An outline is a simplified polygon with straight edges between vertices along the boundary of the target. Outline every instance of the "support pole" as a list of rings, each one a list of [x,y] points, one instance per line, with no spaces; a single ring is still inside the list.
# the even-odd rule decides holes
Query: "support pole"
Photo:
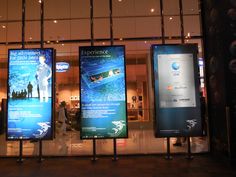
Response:
[[[110,25],[110,41],[111,45],[114,45],[114,41],[113,30],[113,13],[112,0],[109,0],[109,11]]]
[[[185,42],[184,31],[184,27],[183,12],[183,7],[182,0],[179,0],[179,12],[180,20],[180,24],[181,30],[180,28],[181,32],[181,43],[184,44]]]
[[[40,13],[41,18],[40,19],[40,35],[41,37],[40,44],[42,50],[44,47],[44,0],[41,0]],[[39,149],[38,158],[38,162],[40,163],[44,160],[43,157],[42,148],[43,150],[43,143],[42,139],[39,139],[38,144],[39,142]]]
[[[93,9],[93,0],[90,0],[90,28],[91,42],[91,46],[94,46],[94,24]]]
[[[111,46],[114,45],[113,29],[113,13],[112,0],[109,0],[109,10],[110,26],[110,42]],[[117,143],[116,138],[113,138],[113,156],[112,160],[115,161],[117,161],[118,160],[117,155]]]
[[[165,44],[165,35],[164,20],[163,5],[163,0],[160,0],[160,5],[161,19],[161,33],[162,37],[161,35],[162,43],[163,44]]]
[[[165,157],[166,160],[172,160],[173,159],[171,155],[170,154],[170,137],[167,137],[167,153]]]
[[[19,144],[19,157],[17,161],[19,163],[23,163],[23,141],[24,140],[20,139]]]
[[[114,153],[113,151],[113,156],[112,160],[115,161],[119,160],[118,159],[117,154],[117,143],[116,138],[113,138],[113,149]]]
[[[191,145],[190,138],[188,135],[187,140],[188,150],[186,159],[190,160],[194,159],[193,158],[191,151]]]
[[[94,21],[93,6],[93,0],[90,0],[90,28],[91,42],[91,46],[94,46],[94,23],[93,19]],[[97,161],[96,152],[96,140],[97,139],[93,138],[93,156],[91,160],[94,162]]]
[[[43,148],[42,139],[40,139],[39,142],[39,156],[38,161],[40,164],[43,160],[44,162],[42,150]]]
[[[40,29],[41,27],[40,32],[40,38],[41,36],[40,44],[41,48],[44,48],[44,0],[41,0],[40,15],[41,16],[40,23]]]
[[[22,49],[26,48],[25,47],[25,14],[26,4],[25,0],[22,0],[22,39],[21,43],[22,45]],[[23,141],[24,140],[20,139],[19,144],[19,158],[17,160],[18,163],[23,163]]]
[[[26,4],[25,0],[22,0],[22,49],[26,48],[25,47],[25,16]]]
[[[96,152],[96,140],[97,139],[93,138],[93,156],[91,160],[94,162],[97,161]]]

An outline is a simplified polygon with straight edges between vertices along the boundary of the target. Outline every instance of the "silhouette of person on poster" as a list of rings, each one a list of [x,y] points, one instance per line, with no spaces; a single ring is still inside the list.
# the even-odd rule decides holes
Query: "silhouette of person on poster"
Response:
[[[32,94],[33,86],[30,81],[27,86],[28,92],[28,98],[31,97],[32,99]]]
[[[45,63],[46,61],[46,60],[45,56],[41,55],[40,57],[39,55],[39,64],[37,68],[36,75],[37,80],[39,88],[39,92],[40,102],[43,102],[44,97],[45,98],[45,102],[48,102],[48,80],[51,78],[52,74],[51,68]]]

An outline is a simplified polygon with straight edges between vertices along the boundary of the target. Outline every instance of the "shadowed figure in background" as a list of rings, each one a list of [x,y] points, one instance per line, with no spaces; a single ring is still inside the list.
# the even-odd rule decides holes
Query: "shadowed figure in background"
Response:
[[[31,97],[32,99],[32,94],[33,86],[30,81],[27,86],[28,92],[28,98]]]

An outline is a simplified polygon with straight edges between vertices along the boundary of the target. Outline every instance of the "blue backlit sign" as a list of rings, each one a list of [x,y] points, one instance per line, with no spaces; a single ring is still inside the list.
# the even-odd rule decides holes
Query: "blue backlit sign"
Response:
[[[191,44],[184,45],[152,45],[152,55],[154,76],[155,106],[155,133],[156,137],[196,136],[200,136],[202,133],[202,127],[200,110],[199,87],[198,74],[197,45]]]
[[[81,120],[81,130],[80,134],[82,139],[101,138],[125,138],[128,136],[127,131],[126,89],[125,64],[125,51],[124,46],[96,46],[94,47],[80,47],[80,98]]]
[[[53,63],[54,49],[10,49],[8,56],[9,69],[8,74],[8,83],[7,116],[7,139],[12,140],[25,139],[23,140],[32,139],[52,139],[53,121],[53,92],[54,74]]]
[[[68,71],[70,67],[69,63],[65,62],[57,62],[56,65],[56,72],[64,72]]]

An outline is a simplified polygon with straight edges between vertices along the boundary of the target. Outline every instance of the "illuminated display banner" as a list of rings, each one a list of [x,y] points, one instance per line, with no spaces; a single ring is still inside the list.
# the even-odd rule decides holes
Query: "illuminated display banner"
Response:
[[[53,87],[52,85],[54,81],[53,63],[54,49],[10,49],[8,53],[8,60],[9,65],[8,78],[8,91],[7,114],[7,140],[28,139],[52,139],[52,134],[53,126],[52,128],[53,112]]]
[[[70,67],[69,63],[65,62],[57,62],[56,65],[56,72],[64,72],[68,71]]]
[[[125,59],[125,50],[124,46],[96,46],[94,47],[79,47],[80,55],[80,79],[81,83],[80,88],[80,99],[81,121],[81,139],[102,138],[127,138],[127,121],[126,94]]]
[[[155,94],[155,109],[156,121],[155,125],[156,129],[156,136],[159,137],[184,136],[198,136],[202,135],[200,104],[199,90],[198,73],[197,45],[192,44],[186,45],[152,45],[153,63],[154,78]]]

